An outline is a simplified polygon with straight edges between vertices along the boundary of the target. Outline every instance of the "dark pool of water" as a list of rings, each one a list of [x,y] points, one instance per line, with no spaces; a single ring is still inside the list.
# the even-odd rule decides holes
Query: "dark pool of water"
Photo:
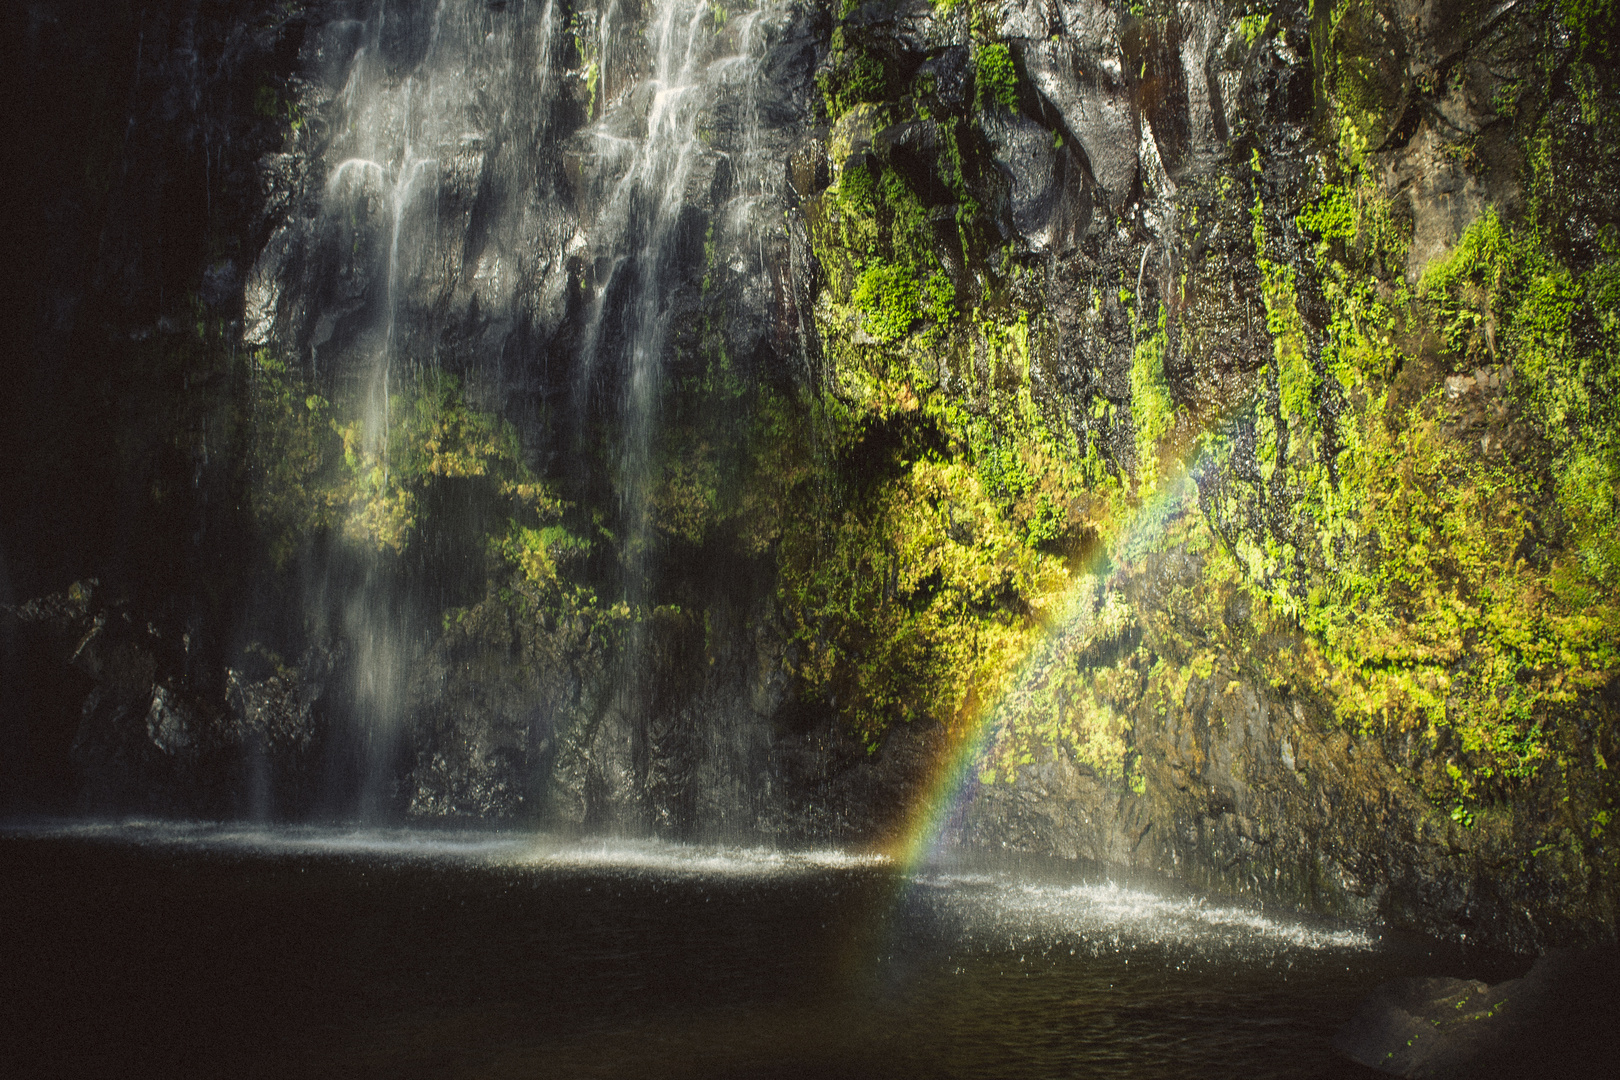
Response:
[[[0,1075],[132,1075],[474,1077],[1369,1077],[1378,1075],[1334,1056],[1328,1041],[1374,984],[1403,973],[1509,978],[1528,965],[1341,926],[1307,923],[1100,882],[1081,883],[1008,872],[906,874],[860,857],[650,844],[568,845],[521,837],[243,830],[169,826],[57,827],[0,831]]]

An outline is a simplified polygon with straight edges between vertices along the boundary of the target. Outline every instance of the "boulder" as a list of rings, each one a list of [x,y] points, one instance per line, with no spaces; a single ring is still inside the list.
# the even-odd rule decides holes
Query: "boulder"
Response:
[[[1524,977],[1495,984],[1455,978],[1402,978],[1382,984],[1364,1000],[1355,1016],[1334,1038],[1334,1048],[1352,1060],[1395,1076],[1441,1080],[1470,1078],[1611,1077],[1620,1058],[1620,951],[1611,946],[1584,950],[1556,949],[1541,956]]]

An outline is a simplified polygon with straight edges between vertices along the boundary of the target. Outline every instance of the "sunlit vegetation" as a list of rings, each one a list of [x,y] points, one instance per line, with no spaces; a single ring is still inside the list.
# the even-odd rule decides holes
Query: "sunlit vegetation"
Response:
[[[1616,346],[1620,240],[1603,230],[1579,265],[1568,262],[1566,191],[1548,181],[1562,139],[1613,140],[1613,119],[1578,75],[1599,45],[1577,45],[1576,100],[1523,127],[1531,202],[1519,221],[1489,209],[1420,280],[1407,276],[1409,228],[1380,187],[1367,155],[1398,119],[1398,86],[1370,52],[1381,31],[1365,10],[1345,3],[1331,11],[1326,86],[1338,148],[1303,207],[1268,208],[1257,184],[1246,200],[1269,355],[1253,397],[1196,418],[1177,405],[1164,365],[1178,311],[1119,291],[1134,320],[1129,415],[1133,461],[1108,462],[1084,429],[1044,407],[1029,361],[1041,338],[1039,306],[996,307],[956,286],[942,305],[927,300],[944,264],[934,252],[954,239],[970,258],[986,241],[968,204],[972,130],[952,121],[939,179],[956,195],[956,237],[929,228],[946,216],[919,202],[906,178],[877,156],[843,170],[809,215],[828,285],[816,317],[832,363],[831,392],[819,423],[832,432],[814,527],[787,528],[783,543],[784,604],[797,620],[797,673],[875,744],[886,725],[928,716],[951,724],[995,711],[998,726],[983,779],[1004,779],[1059,745],[1099,775],[1134,787],[1133,708],[1176,709],[1191,676],[1207,678],[1245,648],[1223,624],[1222,604],[1237,593],[1253,596],[1255,625],[1300,641],[1248,673],[1280,690],[1319,698],[1348,730],[1387,741],[1437,807],[1457,823],[1581,765],[1580,719],[1620,669]],[[1160,553],[1193,554],[1202,576],[1169,619],[1129,608],[1115,585],[1085,577],[1069,555],[1088,543],[1124,575],[1145,573]],[[989,41],[978,47],[978,102],[1016,106],[1016,72]],[[1154,524],[1126,526],[1196,460],[1203,475],[1225,477],[1202,507],[1180,488]],[[908,119],[874,97],[832,113],[848,132]],[[1243,27],[1250,46],[1278,30],[1269,12],[1254,11]],[[1259,155],[1233,171],[1238,187],[1262,176]],[[1326,306],[1326,326],[1306,323],[1306,293]]]
[[[1300,202],[1277,206],[1258,149],[1235,150],[1215,202],[1189,187],[1183,214],[1225,213],[1244,238],[1268,350],[1242,394],[1198,411],[1177,398],[1172,344],[1188,331],[1185,296],[1155,295],[1125,275],[1108,287],[1129,322],[1129,401],[1065,401],[1047,378],[1053,327],[1042,306],[1045,269],[1006,250],[991,221],[986,110],[1019,108],[1017,64],[979,4],[971,6],[974,108],[949,116],[929,74],[902,88],[880,56],[836,31],[820,83],[831,183],[802,210],[821,278],[813,316],[821,350],[809,385],[787,388],[744,373],[725,351],[721,305],[712,303],[681,382],[668,388],[649,484],[652,531],[666,550],[770,564],[796,692],[835,713],[874,750],[895,723],[996,724],[982,780],[1006,780],[1056,747],[1108,782],[1142,790],[1131,730],[1139,716],[1178,709],[1190,681],[1234,664],[1278,691],[1317,701],[1347,731],[1386,741],[1430,799],[1459,825],[1574,764],[1577,721],[1620,666],[1620,236],[1612,222],[1577,243],[1566,231],[1574,198],[1555,165],[1574,140],[1618,149],[1614,104],[1591,88],[1604,41],[1582,30],[1598,15],[1566,3],[1571,96],[1530,109],[1524,86],[1498,95],[1526,159],[1524,213],[1488,208],[1421,277],[1408,274],[1410,231],[1369,160],[1405,108],[1403,83],[1382,65],[1381,28],[1368,5],[1351,1],[1329,11],[1321,90],[1336,145]],[[582,568],[605,549],[624,556],[606,511],[565,506],[529,465],[511,429],[454,377],[427,374],[396,389],[383,419],[325,399],[265,353],[253,359],[254,510],[278,566],[320,534],[395,554],[411,549],[429,490],[443,481],[474,482],[502,511],[485,540],[499,571],[483,604],[450,613],[447,627],[501,607],[543,620],[589,611],[602,631],[649,614],[605,599],[609,574]],[[1196,567],[1195,579],[1164,586],[1173,614],[1132,606],[1125,593],[1173,552]],[[896,124],[929,124],[931,174],[874,137]],[[1250,8],[1240,34],[1251,50],[1282,31],[1270,9]],[[1255,604],[1249,630],[1227,625],[1223,606],[1240,595]],[[1249,647],[1260,631],[1291,644],[1256,660]]]
[[[1037,645],[1063,617],[1079,558],[1093,541],[1118,484],[1094,446],[1038,387],[1034,356],[1041,347],[1040,313],[1004,301],[1002,291],[1022,269],[1002,261],[985,229],[971,171],[983,136],[956,116],[939,117],[935,129],[943,143],[935,177],[923,181],[883,155],[850,156],[850,147],[884,125],[914,117],[931,118],[932,82],[922,79],[902,104],[882,96],[849,50],[822,87],[834,125],[829,157],[841,167],[807,213],[816,255],[829,283],[815,314],[830,366],[826,388],[803,422],[818,435],[778,548],[782,601],[794,637],[793,668],[805,692],[828,703],[875,748],[892,724],[929,719],[953,726],[977,723],[996,707]],[[976,49],[975,87],[980,107],[1017,105],[1017,74],[1007,45],[984,39]],[[1091,746],[1085,726],[1119,735],[1115,719],[1065,713],[1069,742]],[[946,266],[964,257],[989,269],[994,291],[969,290]],[[1121,776],[1123,756],[1113,744],[1100,755]],[[943,206],[926,202],[922,190],[950,192]]]
[[[1461,823],[1472,824],[1474,806],[1510,797],[1534,779],[1580,766],[1580,720],[1592,695],[1620,672],[1620,608],[1615,589],[1620,417],[1614,411],[1620,371],[1616,246],[1610,225],[1578,267],[1566,262],[1568,215],[1555,211],[1569,191],[1551,182],[1554,147],[1573,138],[1615,145],[1613,109],[1555,107],[1520,128],[1528,159],[1529,208],[1516,224],[1488,208],[1414,286],[1407,283],[1407,239],[1363,157],[1390,122],[1380,70],[1352,50],[1367,32],[1353,3],[1336,7],[1332,24],[1340,52],[1329,55],[1342,154],[1296,223],[1310,243],[1330,317],[1313,364],[1290,268],[1270,262],[1261,204],[1255,204],[1255,243],[1275,356],[1254,415],[1260,488],[1229,499],[1281,501],[1296,508],[1303,526],[1290,537],[1245,526],[1236,501],[1216,506],[1216,519],[1247,580],[1321,647],[1325,667],[1302,675],[1330,695],[1342,723],[1372,734],[1418,733],[1423,751],[1411,764],[1424,788]]]
[[[794,669],[812,691],[822,694],[874,745],[889,724],[917,719],[967,723],[993,701],[1036,639],[1055,617],[1071,577],[1063,556],[1043,549],[1043,539],[1064,534],[1056,499],[1073,480],[1062,460],[1044,456],[1039,445],[990,430],[934,395],[925,403],[901,383],[892,401],[826,402],[819,420],[833,431],[834,474],[802,492],[808,501],[785,530],[781,548],[782,598],[795,619],[799,657]]]
[[[361,547],[400,554],[409,547],[419,526],[422,499],[433,484],[445,480],[474,480],[505,509],[511,527],[490,537],[492,547],[534,581],[554,575],[556,553],[580,551],[586,543],[558,524],[562,506],[524,462],[513,428],[496,416],[471,404],[458,378],[432,371],[388,399],[386,418],[360,416],[357,403],[344,410],[334,406],[266,350],[252,358],[253,510],[262,527],[271,561],[283,566],[303,544],[331,532]]]
[[[1001,42],[987,42],[980,47],[976,56],[976,88],[978,104],[981,108],[993,105],[1011,108],[1016,106],[1018,93],[1016,68],[1010,50],[1006,44]]]

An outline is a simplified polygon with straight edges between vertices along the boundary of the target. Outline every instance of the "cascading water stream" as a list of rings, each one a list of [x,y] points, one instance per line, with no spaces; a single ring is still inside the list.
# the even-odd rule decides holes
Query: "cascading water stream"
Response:
[[[729,61],[709,59],[714,39],[711,8],[694,0],[666,0],[656,10],[647,32],[652,50],[652,73],[644,87],[650,98],[639,142],[614,135],[611,128],[627,123],[621,112],[635,106],[634,99],[611,109],[590,136],[623,168],[597,230],[597,260],[610,259],[612,268],[599,288],[586,334],[582,370],[589,380],[600,362],[605,321],[615,320],[614,338],[623,344],[625,370],[619,413],[622,430],[618,467],[618,496],[624,537],[624,594],[633,610],[645,610],[650,596],[648,548],[653,539],[650,518],[650,454],[655,433],[669,306],[665,276],[677,254],[672,250],[695,160],[704,153],[698,126],[715,91],[715,74]],[[625,654],[626,709],[635,710],[644,705],[645,631],[639,620],[631,631]],[[616,313],[608,310],[620,275],[630,273],[629,293]],[[616,5],[603,16],[604,40],[612,40]]]
[[[666,0],[653,8],[645,30],[647,78],[633,83],[609,63],[627,52],[623,38],[635,32],[634,22],[612,3],[601,14],[598,86],[623,88],[602,103],[600,118],[577,138],[596,167],[595,182],[603,193],[600,211],[585,226],[592,288],[580,340],[573,391],[575,426],[581,440],[589,440],[595,418],[607,415],[618,433],[610,455],[619,520],[623,598],[637,616],[628,631],[620,659],[617,710],[635,719],[647,716],[650,699],[647,615],[657,593],[652,493],[671,326],[677,292],[712,269],[693,260],[692,217],[723,186],[725,199],[710,211],[703,257],[711,258],[717,229],[728,247],[752,252],[762,246],[761,224],[752,211],[772,188],[763,172],[759,113],[752,101],[766,47],[764,9],[730,19],[720,8],[692,0]],[[632,754],[643,773],[659,733],[632,721]],[[735,116],[734,148],[722,151],[710,145],[712,128],[728,110]]]
[[[442,0],[431,7],[381,3],[362,24],[335,23],[326,40],[356,39],[330,99],[320,217],[310,249],[319,267],[286,295],[305,321],[309,368],[358,406],[354,441],[362,498],[348,506],[352,570],[322,579],[306,607],[333,612],[352,665],[353,760],[332,774],[330,806],[359,806],[363,818],[385,817],[404,742],[413,666],[438,621],[438,608],[412,597],[399,572],[401,544],[385,530],[409,527],[393,429],[420,379],[445,365],[447,325],[508,327],[461,351],[449,370],[499,395],[504,382],[528,387],[548,377],[511,364],[511,328],[550,320],[552,339],[527,364],[566,371],[573,409],[547,414],[542,423],[573,428],[563,439],[583,488],[613,507],[619,595],[633,616],[617,651],[615,743],[646,773],[650,650],[646,618],[659,601],[654,512],[672,321],[716,300],[707,294],[712,275],[744,280],[744,303],[759,301],[781,224],[773,212],[780,193],[759,98],[765,58],[787,9],[767,6],[735,15],[699,0],[666,0],[633,9],[610,2],[564,27],[553,0],[538,8]],[[630,777],[613,798],[636,802]]]
[[[370,336],[375,343],[360,414],[360,452],[367,465],[367,509],[387,504],[391,493],[391,437],[395,368],[423,358],[409,356],[401,344],[400,310],[408,257],[412,273],[419,274],[436,229],[438,159],[417,155],[417,138],[441,136],[433,110],[438,52],[447,4],[437,5],[423,64],[425,87],[412,74],[392,86],[380,58],[388,4],[381,4],[366,43],[355,54],[341,98],[358,154],[340,162],[332,171],[323,193],[326,213],[355,217],[382,208],[388,244],[381,271],[382,311]],[[412,633],[410,607],[378,551],[361,551],[361,581],[350,591],[341,616],[355,657],[353,695],[358,785],[352,805],[360,820],[373,821],[389,817]],[[426,211],[426,222],[406,222],[419,208]]]

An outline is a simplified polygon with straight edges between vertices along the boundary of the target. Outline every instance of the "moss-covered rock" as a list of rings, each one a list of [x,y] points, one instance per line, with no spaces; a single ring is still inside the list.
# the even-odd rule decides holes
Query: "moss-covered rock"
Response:
[[[400,815],[531,820],[570,828],[879,837],[894,830],[939,753],[976,746],[963,840],[1165,871],[1207,887],[1522,947],[1614,934],[1620,489],[1620,223],[1612,3],[1007,4],[876,1],[693,11],[715,73],[747,69],[753,82],[693,128],[667,216],[620,183],[652,98],[642,17],[577,5],[555,21],[478,4],[442,39],[408,11],[366,54],[373,95],[340,93],[365,25],[322,11],[265,13],[243,36],[209,22],[165,21],[162,85],[216,87],[220,114],[190,103],[208,229],[137,317],[121,315],[113,282],[141,280],[151,243],[102,260],[94,310],[29,370],[54,414],[78,400],[103,431],[67,472],[93,478],[84,497],[37,497],[60,473],[31,455],[7,502],[106,529],[80,501],[116,502],[131,522],[132,571],[109,544],[75,542],[51,571],[44,542],[5,532],[28,596],[100,573],[107,599],[38,619],[14,603],[7,632],[28,657],[66,654],[99,618],[131,617],[58,687],[37,742],[73,759],[104,800],[183,804],[323,813],[316,766]],[[467,101],[392,146],[423,48],[469,29]],[[115,191],[116,138],[100,125],[79,193]],[[58,272],[37,310],[74,310]],[[186,67],[189,32],[225,76]],[[212,168],[236,177],[217,212]],[[251,145],[261,187],[238,184]]]
[[[1111,30],[1086,42],[1094,75],[1065,35],[1023,37],[1024,13],[968,19],[964,44],[1028,67],[1030,96],[1010,88],[995,104],[1025,114],[1010,127],[958,104],[953,116],[921,93],[861,104],[853,157],[833,148],[831,184],[810,213],[818,258],[830,269],[816,310],[840,408],[881,451],[832,464],[860,484],[838,507],[867,507],[818,549],[844,573],[792,594],[814,660],[800,674],[874,739],[874,717],[919,718],[989,730],[970,836],[989,843],[1161,867],[1216,887],[1528,946],[1613,925],[1608,766],[1616,662],[1608,519],[1615,490],[1606,407],[1611,207],[1582,177],[1548,181],[1552,145],[1606,146],[1613,99],[1592,64],[1600,44],[1574,27],[1613,16],[1555,9],[1544,32],[1480,9],[1429,22],[1371,4],[1275,9],[1225,26],[1183,12],[1091,13]],[[974,464],[980,489],[929,500],[954,509],[980,500],[1026,539],[1056,525],[1064,579],[1010,575],[998,596],[953,601],[968,619],[947,630],[918,621],[897,536],[928,537],[928,528],[885,529],[883,507],[957,459]],[[1090,221],[1048,257],[1007,210],[1055,175],[1051,163],[996,168],[1017,124],[1056,120],[1049,144],[1080,152]],[[1092,148],[1118,85],[1137,88],[1131,118],[1144,134],[1126,169]],[[951,137],[933,185],[887,183],[911,175],[898,131],[922,123]],[[947,56],[863,21],[845,28],[915,71]],[[957,263],[955,321],[927,322],[911,290]],[[910,269],[913,287],[889,290],[905,313],[872,331],[871,287]],[[908,221],[954,219],[958,230],[917,243]],[[1174,58],[1211,76],[1198,91],[1167,76]],[[1534,70],[1562,72],[1524,107],[1518,97]],[[1417,154],[1454,180],[1412,184]],[[937,570],[929,603],[962,587]]]

